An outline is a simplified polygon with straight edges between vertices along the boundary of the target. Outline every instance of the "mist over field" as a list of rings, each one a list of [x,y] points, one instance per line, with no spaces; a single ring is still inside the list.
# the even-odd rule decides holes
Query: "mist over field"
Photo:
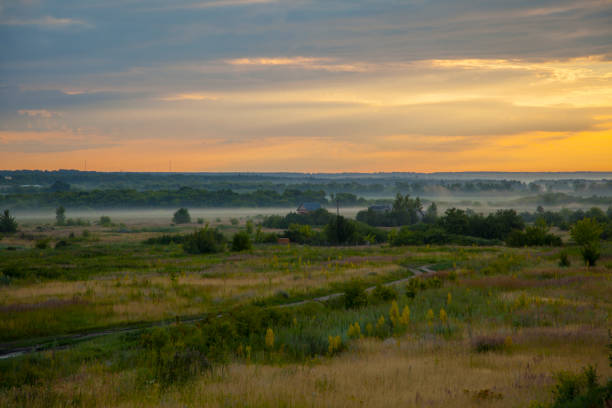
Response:
[[[128,0],[0,0],[0,408],[407,408],[612,408],[612,0]]]

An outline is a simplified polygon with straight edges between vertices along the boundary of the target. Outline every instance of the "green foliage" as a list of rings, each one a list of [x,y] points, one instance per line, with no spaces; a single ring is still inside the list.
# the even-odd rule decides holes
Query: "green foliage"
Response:
[[[422,221],[427,224],[433,224],[437,222],[438,218],[437,206],[435,202],[432,202],[428,208],[427,209],[423,217]]]
[[[506,350],[509,345],[506,337],[498,335],[484,335],[476,337],[472,341],[472,348],[475,352],[479,353],[494,352],[498,352]]]
[[[600,237],[603,231],[601,225],[593,218],[585,218],[575,223],[570,232],[573,240],[581,247],[580,250],[581,254],[586,265],[590,266],[594,266],[600,255]]]
[[[291,224],[287,230],[284,235],[288,238],[293,242],[304,244],[315,245],[322,245],[325,241],[325,236],[321,231],[315,230],[309,225]]]
[[[328,243],[335,244],[341,244],[352,243],[356,241],[356,228],[354,223],[342,216],[336,216],[325,226],[325,235]]]
[[[586,218],[576,222],[570,231],[572,238],[576,244],[583,246],[587,245],[598,244],[602,230],[601,226],[596,219],[590,218]]]
[[[36,240],[35,244],[35,248],[40,249],[45,249],[49,248],[51,239],[47,237],[43,238],[39,238],[41,239]]]
[[[232,241],[232,245],[231,247],[232,251],[243,251],[252,249],[252,244],[250,235],[245,231],[241,231],[234,234]]]
[[[397,231],[389,235],[389,241],[392,246],[413,245],[442,245],[446,244],[469,245],[496,245],[500,243],[499,241],[475,237],[447,233],[444,229],[434,225],[422,224],[418,224],[413,226],[406,226],[402,227]]]
[[[172,221],[176,224],[181,224],[190,223],[191,221],[191,217],[187,209],[185,208],[180,208],[174,213]]]
[[[508,236],[506,240],[507,244],[514,247],[535,246],[561,246],[562,242],[560,237],[548,232],[548,228],[545,223],[527,227],[524,232],[517,230],[512,231]]]
[[[65,224],[66,220],[65,212],[65,208],[62,206],[60,206],[56,208],[56,225],[61,226]]]
[[[345,285],[344,290],[344,305],[346,309],[353,309],[362,307],[366,306],[368,302],[368,298],[366,293],[364,289],[364,285],[361,281],[353,280]]]
[[[431,277],[425,278],[418,277],[409,280],[405,288],[405,295],[409,298],[415,298],[418,292],[430,289],[434,289],[441,288],[443,284],[442,280],[438,277]]]
[[[215,228],[210,228],[208,225],[198,230],[193,233],[186,236],[183,242],[183,248],[187,253],[196,254],[214,253],[223,251],[225,246],[225,238],[219,230]]]
[[[285,229],[290,227],[290,225],[294,224],[314,226],[323,226],[330,222],[333,218],[333,215],[325,209],[321,208],[314,211],[302,214],[291,212],[285,216],[275,215],[268,216],[263,220],[262,224],[264,227],[271,228]]]
[[[370,303],[388,302],[397,298],[397,292],[391,287],[378,284],[372,291],[370,298],[371,299]]]
[[[60,249],[65,248],[69,246],[70,246],[70,242],[67,240],[59,240],[55,245],[54,249]]]
[[[407,194],[404,196],[398,193],[393,203],[392,209],[387,211],[380,211],[370,208],[368,210],[359,212],[356,217],[357,220],[372,226],[396,226],[409,225],[417,223],[423,212],[422,204],[419,198],[413,199]]]
[[[556,376],[557,382],[554,391],[554,400],[551,408],[570,408],[593,407],[600,407],[607,406],[612,400],[612,379],[609,379],[606,385],[600,385],[595,367],[589,365],[584,368],[581,373],[574,373],[566,371],[559,372]]]
[[[564,251],[560,253],[559,259],[559,263],[558,263],[560,267],[568,267],[572,264],[571,263],[567,252]]]
[[[145,240],[144,243],[150,245],[155,245],[155,244],[159,245],[180,244],[184,243],[188,235],[172,234],[174,235],[168,234],[164,234],[157,237],[152,237]]]
[[[150,371],[144,373],[146,380],[156,382],[165,388],[171,385],[183,383],[208,370],[211,366],[206,356],[202,341],[202,334],[195,326],[179,325],[171,328],[154,328],[142,335],[141,339],[142,345],[148,352],[145,361]]]
[[[514,230],[522,230],[524,226],[524,222],[514,210],[499,210],[495,213],[484,216],[470,211],[466,211],[454,208],[451,208],[446,211],[444,216],[438,219],[438,223],[447,233],[477,237],[488,239],[504,239]]]
[[[0,215],[0,233],[13,233],[17,231],[18,225],[14,218],[10,214],[9,210],[5,209],[2,215]]]
[[[108,216],[101,216],[98,224],[104,227],[108,227],[112,226],[112,222],[110,217]]]

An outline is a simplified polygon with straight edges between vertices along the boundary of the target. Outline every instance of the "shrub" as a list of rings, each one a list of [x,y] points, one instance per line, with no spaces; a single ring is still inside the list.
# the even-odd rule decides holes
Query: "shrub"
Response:
[[[59,249],[64,248],[69,246],[71,244],[66,240],[59,240],[55,245],[55,249]]]
[[[185,208],[180,208],[174,213],[172,221],[176,224],[181,224],[190,223],[191,221],[191,217],[187,209]]]
[[[355,236],[356,228],[353,222],[341,216],[336,216],[326,225],[325,230],[325,234],[328,242],[334,244],[338,244],[353,243],[355,240]]]
[[[231,218],[230,221],[231,225],[235,226],[239,224],[239,220],[236,218]]]
[[[45,249],[49,248],[50,240],[50,238],[46,237],[47,238],[42,238],[37,240],[35,243],[35,247],[38,249]]]
[[[349,309],[358,308],[362,307],[367,305],[368,300],[367,295],[364,290],[364,286],[361,282],[357,281],[352,281],[347,284],[344,291],[344,300],[345,308]]]
[[[186,236],[183,243],[183,247],[186,252],[194,254],[209,253],[214,253],[223,251],[224,247],[225,239],[222,233],[219,232],[217,228],[213,229],[207,226],[199,230],[198,230],[193,233]]]
[[[10,214],[8,209],[6,209],[0,217],[0,232],[5,233],[13,233],[17,231],[18,225],[14,218]]]
[[[271,215],[265,218],[262,223],[263,227],[283,229],[289,228],[290,224],[297,224],[315,226],[323,226],[330,222],[334,216],[325,209],[321,208],[320,209],[304,214],[300,214],[291,212],[284,217],[279,215]]]
[[[568,254],[565,251],[560,253],[559,264],[560,267],[569,267],[571,264]]]
[[[111,218],[108,216],[101,216],[99,221],[99,225],[106,227],[112,226]]]
[[[560,237],[550,233],[548,233],[548,228],[544,225],[538,225],[536,226],[531,226],[526,228],[524,232],[519,230],[515,230],[510,233],[507,238],[506,241],[509,246],[517,247],[530,246],[561,246],[562,242]]]
[[[237,233],[233,236],[232,243],[232,248],[231,246],[232,251],[243,251],[252,249],[252,244],[250,236],[246,231],[242,231]]]
[[[178,235],[180,234],[172,235],[168,234],[164,234],[157,237],[151,237],[144,241],[145,244],[153,245],[156,244],[164,245],[168,245],[172,243],[176,244],[180,244],[184,243],[187,237],[186,235]]]
[[[393,300],[397,298],[397,294],[394,289],[388,286],[384,286],[379,284],[375,287],[370,296],[374,303],[381,302],[387,302]]]
[[[600,385],[597,376],[596,370],[593,366],[588,366],[583,369],[581,373],[573,373],[565,371],[560,372],[556,374],[557,382],[553,391],[554,397],[553,408],[601,407],[608,406],[612,400],[612,379],[609,379],[606,385]]]
[[[591,266],[595,266],[596,262],[600,258],[600,253],[598,245],[585,245],[580,248],[580,252],[586,265]]]
[[[201,225],[205,224],[204,223],[204,219],[202,218],[197,218],[197,223]]]
[[[580,250],[581,254],[586,265],[590,266],[594,266],[600,254],[599,251],[599,241],[603,230],[600,224],[593,218],[585,218],[575,223],[571,230],[571,235],[574,241],[581,247]]]
[[[63,206],[59,206],[56,210],[56,225],[61,226],[65,224],[66,220],[65,212],[65,208]]]
[[[491,335],[483,336],[485,335],[474,338],[472,342],[472,346],[473,350],[479,353],[483,353],[493,351],[503,351],[506,347],[507,342],[505,338],[501,336],[495,335]]]

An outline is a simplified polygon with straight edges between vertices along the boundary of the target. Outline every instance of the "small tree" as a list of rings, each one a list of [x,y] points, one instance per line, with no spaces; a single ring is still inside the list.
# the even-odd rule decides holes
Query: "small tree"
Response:
[[[209,228],[208,224],[205,227],[186,236],[183,245],[185,252],[195,254],[199,254],[214,253],[224,251],[225,236],[215,228]]]
[[[10,214],[8,209],[5,209],[3,214],[1,215],[0,216],[0,232],[7,233],[13,233],[17,231],[17,229],[18,225],[14,218]]]
[[[240,251],[249,250],[252,248],[252,244],[250,236],[246,231],[242,231],[237,233],[233,236],[232,245],[232,251]]]
[[[56,225],[63,226],[61,225],[65,225],[66,222],[65,209],[63,206],[59,206],[56,210]]]
[[[437,206],[433,201],[430,206],[427,209],[423,218],[423,222],[429,224],[434,224],[437,220],[438,219]]]
[[[599,241],[603,230],[600,224],[599,224],[594,218],[585,218],[575,223],[570,232],[573,239],[580,247],[580,251],[584,261],[587,266],[594,266],[600,255],[599,248]]]
[[[187,209],[185,208],[180,208],[174,213],[173,218],[173,222],[176,224],[180,224],[189,223],[191,222],[191,218],[189,213]]]

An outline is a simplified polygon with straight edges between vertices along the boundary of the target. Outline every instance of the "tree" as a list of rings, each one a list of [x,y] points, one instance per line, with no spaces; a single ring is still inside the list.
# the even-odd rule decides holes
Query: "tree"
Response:
[[[17,231],[17,229],[18,225],[14,218],[10,214],[8,209],[5,209],[3,214],[1,215],[0,216],[0,232],[7,233],[13,233]]]
[[[48,189],[52,192],[61,192],[70,191],[71,187],[70,184],[60,180],[56,180]]]
[[[220,252],[224,250],[225,238],[222,233],[215,228],[213,229],[206,225],[205,227],[186,236],[183,245],[185,252],[195,254],[203,254]]]
[[[185,208],[180,208],[174,213],[173,218],[173,222],[176,224],[180,224],[189,223],[191,222],[191,218],[189,213],[187,209]]]
[[[433,201],[430,206],[427,209],[423,218],[423,222],[429,224],[434,224],[437,220],[438,219],[437,206]]]
[[[237,233],[233,236],[232,245],[232,251],[240,251],[249,250],[252,248],[252,244],[250,236],[246,231],[242,231]]]
[[[580,251],[584,261],[587,266],[594,266],[600,255],[599,248],[599,241],[603,230],[600,224],[599,224],[594,218],[585,218],[575,223],[570,232],[573,239],[580,247]]]
[[[353,222],[347,219],[342,216],[337,216],[329,222],[325,228],[325,232],[328,242],[335,244],[343,244],[348,243],[354,240],[355,236],[356,228]]]
[[[63,206],[59,206],[56,210],[56,224],[60,226],[64,225],[66,222],[65,212],[65,208]]]

